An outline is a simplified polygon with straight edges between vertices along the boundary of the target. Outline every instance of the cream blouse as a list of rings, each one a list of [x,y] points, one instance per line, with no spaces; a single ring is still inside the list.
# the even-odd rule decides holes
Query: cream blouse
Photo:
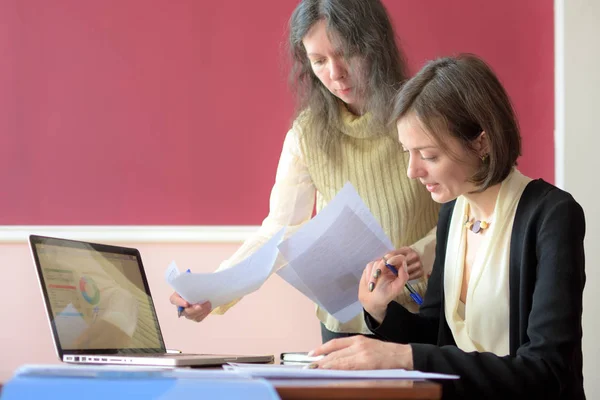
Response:
[[[296,121],[285,138],[273,188],[270,197],[270,211],[257,232],[247,240],[243,244],[230,258],[222,263],[218,270],[224,269],[236,264],[258,249],[283,227],[287,227],[285,237],[291,236],[306,222],[310,220],[317,200],[317,211],[325,206],[329,199],[329,195],[333,196],[347,180],[351,180],[375,216],[379,216],[376,209],[381,208],[382,204],[369,204],[370,197],[377,198],[373,193],[380,193],[370,184],[365,183],[373,180],[358,179],[358,183],[352,178],[337,177],[334,184],[321,187],[317,185],[340,173],[339,169],[347,170],[353,168],[352,153],[346,150],[346,163],[350,162],[350,167],[336,168],[331,166],[323,167],[316,166],[312,159],[307,159],[302,146],[300,122]],[[381,180],[376,182],[387,187],[386,194],[393,188],[399,192],[392,200],[384,203],[384,210],[392,209],[394,218],[402,217],[408,210],[416,210],[418,214],[401,221],[409,227],[411,237],[420,238],[417,242],[400,243],[392,237],[399,237],[396,231],[392,235],[387,231],[396,247],[411,244],[420,256],[426,273],[430,272],[433,263],[435,244],[435,226],[437,219],[437,205],[428,205],[432,202],[428,193],[416,182],[406,182],[394,179],[392,184]],[[339,322],[324,310],[317,307],[317,316],[330,331],[339,332],[370,333],[361,315],[344,324]],[[341,142],[350,146],[354,149],[366,146],[363,151],[372,154],[377,154],[382,150],[369,148],[369,141],[345,136]],[[399,301],[414,312],[418,309],[407,294],[403,294]],[[388,157],[404,159],[394,155],[389,143],[397,144],[396,140],[388,138],[386,143]],[[222,314],[239,300],[216,308],[213,313]],[[402,166],[395,168],[397,176],[408,181],[405,168]],[[279,255],[272,273],[286,265],[285,259]],[[423,278],[416,286],[417,290],[424,294],[427,282]],[[366,168],[362,168],[360,159],[356,168],[361,175],[363,169],[368,171],[371,161],[365,162]],[[347,125],[357,126],[357,116],[348,116],[351,120]],[[406,196],[418,205],[411,206],[401,196]],[[384,146],[383,142],[372,140],[373,145]],[[406,193],[402,194],[399,187],[403,187]],[[335,187],[339,179],[339,189]],[[394,229],[401,229],[398,224]]]
[[[457,198],[450,224],[444,268],[445,317],[458,347],[465,351],[491,352],[499,356],[509,355],[509,269],[511,233],[517,207],[523,191],[531,179],[521,174],[518,170],[514,169],[501,185],[494,211],[494,220],[486,233],[486,239],[481,243],[472,265],[466,298],[466,303],[462,304],[460,300],[464,268],[467,230],[464,225],[467,201],[463,196]]]

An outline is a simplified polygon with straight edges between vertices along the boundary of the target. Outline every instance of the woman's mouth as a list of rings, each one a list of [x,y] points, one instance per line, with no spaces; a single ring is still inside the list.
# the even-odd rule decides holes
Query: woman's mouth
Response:
[[[429,192],[433,192],[437,189],[438,185],[439,184],[425,184],[426,188]]]

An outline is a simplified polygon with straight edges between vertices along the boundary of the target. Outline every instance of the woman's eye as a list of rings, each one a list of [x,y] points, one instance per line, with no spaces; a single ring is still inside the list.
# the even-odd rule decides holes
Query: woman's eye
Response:
[[[423,160],[432,161],[436,161],[438,157],[436,156],[429,156],[421,155],[421,159]]]

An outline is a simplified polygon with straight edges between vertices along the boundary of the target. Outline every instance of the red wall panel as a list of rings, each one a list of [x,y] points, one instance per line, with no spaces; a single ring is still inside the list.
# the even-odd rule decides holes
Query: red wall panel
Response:
[[[296,0],[253,2],[242,0],[222,2],[192,0],[146,2],[142,0],[87,2],[75,0],[3,0],[0,9],[0,225],[34,224],[169,225],[259,224],[268,209],[268,199],[282,142],[292,115],[292,98],[286,86],[285,27]],[[385,2],[393,18],[413,72],[432,57],[467,51],[480,54],[492,64],[512,96],[520,118],[524,139],[524,154],[520,163],[523,173],[553,181],[553,10],[551,1],[525,2],[514,0],[490,3],[475,0],[445,1],[390,1]]]

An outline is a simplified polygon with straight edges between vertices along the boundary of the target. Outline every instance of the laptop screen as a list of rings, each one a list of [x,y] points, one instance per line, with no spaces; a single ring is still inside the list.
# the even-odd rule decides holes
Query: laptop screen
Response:
[[[31,236],[31,244],[57,348],[61,356],[63,352],[72,354],[127,353],[156,353],[166,351],[146,278],[138,251],[134,249],[43,237]]]

